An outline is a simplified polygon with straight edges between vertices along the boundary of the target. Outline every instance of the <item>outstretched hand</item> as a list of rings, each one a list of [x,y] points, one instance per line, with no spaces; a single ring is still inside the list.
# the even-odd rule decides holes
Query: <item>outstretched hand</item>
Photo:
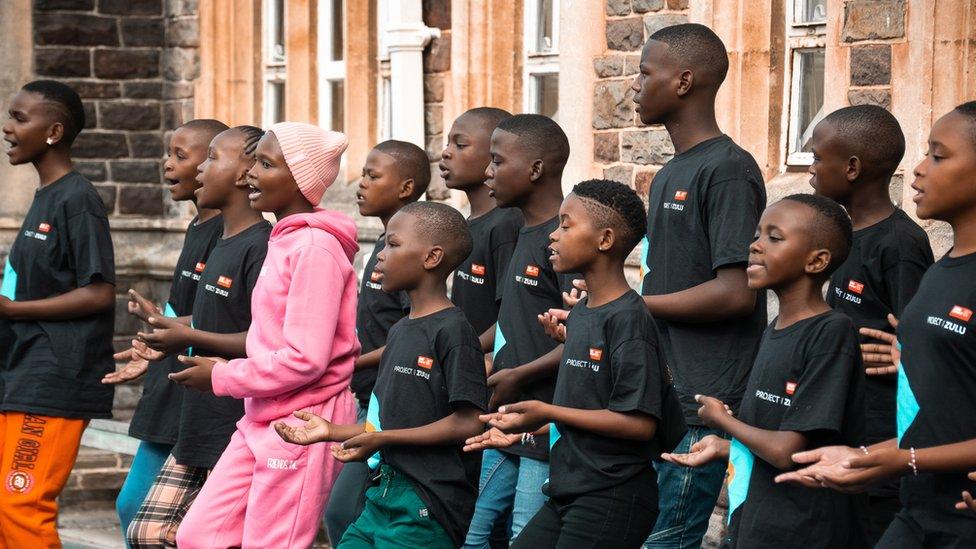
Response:
[[[521,441],[522,434],[519,433],[507,434],[496,428],[490,428],[483,433],[467,439],[463,447],[464,452],[481,451],[487,449],[496,449],[507,448]]]
[[[864,343],[860,345],[861,352],[866,374],[873,376],[897,374],[900,361],[900,352],[896,335],[880,330],[867,328],[860,328],[859,333],[881,343]],[[895,315],[889,314],[887,318],[889,323],[893,328],[897,329],[899,322]]]
[[[560,343],[565,343],[566,339],[566,327],[565,322],[569,315],[569,311],[561,309],[550,309],[542,314],[538,315],[538,320],[542,326],[547,336]]]
[[[141,319],[142,321],[147,322],[149,317],[163,314],[156,305],[144,297],[134,289],[128,290],[129,301],[127,304],[127,309],[129,313]]]
[[[295,411],[293,416],[306,422],[303,426],[295,427],[289,425],[283,421],[279,421],[274,424],[275,429],[279,436],[284,440],[291,443],[301,445],[309,445],[314,443],[331,441],[332,424],[327,420],[317,415],[304,411]]]
[[[550,421],[546,412],[547,404],[537,400],[531,400],[504,405],[499,408],[498,412],[480,415],[479,419],[490,426],[496,428],[505,433],[516,433],[535,432]]]
[[[684,454],[670,453],[662,453],[660,457],[666,461],[687,467],[699,467],[713,461],[724,459],[728,459],[730,446],[730,442],[727,440],[715,435],[707,435],[690,447],[690,451]]]
[[[371,431],[362,433],[351,438],[340,444],[332,446],[331,450],[332,454],[337,460],[342,462],[365,461],[377,451],[381,448],[380,433]]]
[[[117,362],[125,361],[125,364],[117,370],[106,375],[102,378],[101,383],[106,384],[118,384],[134,380],[140,378],[148,371],[149,361],[140,357],[134,352],[134,348],[131,348],[114,354],[113,359]]]
[[[212,373],[214,365],[218,362],[226,362],[226,360],[216,357],[197,357],[179,356],[178,359],[189,367],[179,372],[169,374],[169,379],[185,387],[204,392],[212,392]]]
[[[149,325],[154,328],[151,332],[138,332],[138,339],[154,350],[167,354],[171,354],[183,351],[188,347],[187,340],[187,333],[192,329],[175,319],[158,315],[153,315],[146,318]]]
[[[863,454],[862,450],[845,446],[826,446],[797,453],[792,456],[793,462],[799,465],[806,465],[806,467],[783,473],[775,477],[775,483],[792,483],[811,488],[827,487],[826,478],[840,479],[850,471],[842,466],[846,461]]]

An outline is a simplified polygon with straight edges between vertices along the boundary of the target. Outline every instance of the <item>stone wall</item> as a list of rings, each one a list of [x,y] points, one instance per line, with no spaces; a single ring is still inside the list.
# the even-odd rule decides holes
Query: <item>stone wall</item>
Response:
[[[606,0],[606,52],[593,60],[593,67],[598,79],[594,88],[592,125],[594,133],[593,161],[602,169],[604,177],[631,186],[646,198],[655,172],[674,155],[674,149],[663,126],[646,126],[641,123],[634,110],[632,83],[639,71],[641,49],[648,36],[663,27],[688,21],[688,0]]]

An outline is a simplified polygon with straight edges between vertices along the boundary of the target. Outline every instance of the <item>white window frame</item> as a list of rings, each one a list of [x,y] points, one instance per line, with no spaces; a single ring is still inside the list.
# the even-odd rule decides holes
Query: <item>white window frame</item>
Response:
[[[553,43],[550,51],[540,52],[536,51],[536,40],[540,23],[538,15],[541,0],[525,0],[524,8],[523,43],[524,56],[523,63],[523,111],[527,113],[535,113],[540,91],[535,77],[544,75],[559,74],[559,57],[560,27],[559,23],[560,5],[560,0],[552,0],[553,10]]]
[[[784,59],[788,66],[785,72],[784,101],[785,129],[783,141],[787,166],[809,166],[814,160],[811,152],[796,151],[800,143],[806,142],[814,127],[826,114],[824,106],[816,114],[803,134],[797,136],[797,128],[800,123],[800,95],[802,91],[801,83],[802,72],[798,65],[799,53],[818,50],[826,52],[826,21],[794,22],[797,5],[805,0],[793,0],[787,2],[786,27],[786,50]],[[829,77],[825,73],[824,86]]]
[[[392,95],[390,57],[387,40],[387,34],[389,14],[388,0],[375,0],[377,11],[377,34],[378,39],[377,58],[378,63],[377,86],[377,134],[379,142],[392,139]]]
[[[335,129],[335,123],[332,119],[333,96],[331,85],[337,82],[345,83],[346,73],[345,55],[343,51],[341,60],[334,60],[333,43],[333,11],[336,1],[343,4],[342,14],[344,18],[346,13],[344,0],[318,0],[318,37],[319,45],[317,49],[318,65],[318,100],[319,126],[329,130]],[[343,34],[343,48],[348,37]],[[342,120],[342,129],[346,125]],[[345,115],[345,109],[341,110]]]
[[[283,27],[283,41],[287,42],[286,14],[288,1],[283,2],[282,6],[285,11],[277,14],[276,5],[276,0],[263,0],[262,33],[262,77],[263,82],[262,107],[262,117],[263,125],[267,127],[285,117],[285,113],[279,113],[279,117],[275,117],[275,90],[278,85],[282,86],[282,93],[287,93],[286,80],[287,54],[287,47],[279,54],[274,51],[274,43],[275,33],[279,24]]]

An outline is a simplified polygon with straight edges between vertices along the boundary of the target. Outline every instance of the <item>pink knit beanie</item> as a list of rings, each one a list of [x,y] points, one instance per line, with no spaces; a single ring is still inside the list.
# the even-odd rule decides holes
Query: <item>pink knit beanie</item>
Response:
[[[334,182],[338,174],[341,156],[346,149],[348,144],[346,136],[340,132],[328,131],[312,124],[292,122],[281,122],[272,125],[268,130],[275,135],[282,151],[286,163],[303,195],[313,206],[318,205],[327,188]]]

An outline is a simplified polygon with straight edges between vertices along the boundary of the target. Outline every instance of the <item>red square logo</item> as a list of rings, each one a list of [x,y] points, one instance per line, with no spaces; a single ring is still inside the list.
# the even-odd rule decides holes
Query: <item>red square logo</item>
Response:
[[[972,318],[973,312],[971,309],[958,305],[954,305],[950,311],[948,315],[963,322],[968,322]]]
[[[378,272],[377,271],[373,271],[370,276],[370,280],[374,282],[376,282],[380,280],[382,275]]]
[[[540,273],[540,267],[533,265],[527,265],[525,269],[525,275],[532,277],[538,277]]]
[[[197,262],[195,266],[195,272],[200,273],[204,271],[205,267],[205,263],[201,262]]]
[[[420,355],[417,359],[417,365],[422,368],[427,369],[431,369],[434,363],[434,361],[432,358]]]
[[[471,270],[472,274],[481,276],[485,275],[486,271],[486,267],[483,265],[473,263],[471,266]]]
[[[786,383],[785,390],[786,394],[790,396],[794,395],[795,392],[797,387],[797,382],[793,381],[789,381]]]
[[[217,285],[229,289],[232,285],[232,279],[226,276],[219,276],[217,280]]]
[[[864,284],[853,279],[850,279],[848,286],[848,290],[860,295],[864,289]]]
[[[677,201],[684,201],[687,199],[687,195],[688,195],[687,191],[679,190],[680,191],[676,191],[674,198]]]
[[[46,233],[50,232],[51,228],[51,225],[47,223],[43,222],[41,223],[40,223],[37,230],[42,233]]]
[[[594,348],[589,348],[589,356],[590,360],[595,361],[599,361],[602,359],[603,351],[602,349]]]

